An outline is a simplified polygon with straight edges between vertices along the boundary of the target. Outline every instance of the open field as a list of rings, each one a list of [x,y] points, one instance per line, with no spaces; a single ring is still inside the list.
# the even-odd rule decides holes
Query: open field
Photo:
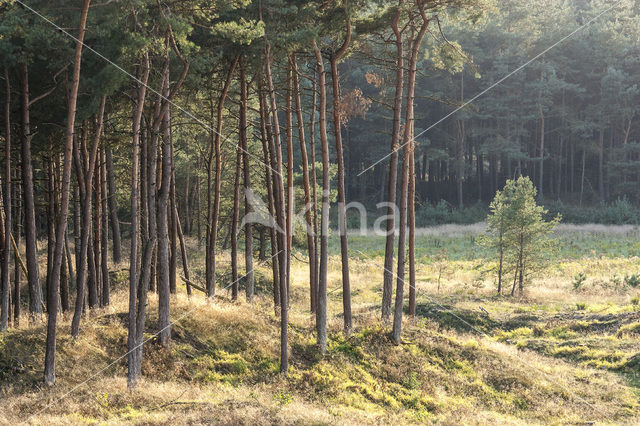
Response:
[[[79,340],[71,341],[68,317],[59,324],[57,384],[51,391],[41,385],[45,332],[44,325],[33,324],[9,331],[0,338],[0,423],[61,424],[95,423],[118,424],[255,424],[438,423],[453,424],[620,423],[637,424],[640,419],[640,291],[630,277],[640,269],[640,240],[637,227],[560,226],[557,232],[558,254],[552,265],[528,285],[522,297],[496,297],[492,255],[475,242],[484,225],[449,226],[420,230],[416,243],[418,307],[416,319],[406,318],[403,344],[395,347],[387,336],[388,326],[379,322],[384,244],[382,237],[350,235],[352,290],[355,332],[346,339],[342,334],[339,241],[332,237],[329,279],[329,339],[327,356],[320,358],[314,349],[315,336],[308,308],[308,273],[302,252],[296,254],[292,270],[290,345],[292,367],[286,380],[278,374],[279,325],[270,301],[270,271],[265,267],[255,276],[261,295],[254,305],[230,302],[226,290],[211,304],[198,292],[189,300],[182,285],[172,302],[173,342],[168,351],[147,343],[143,365],[144,382],[131,394],[126,386],[126,331],[127,311],[126,272],[112,273],[112,305],[85,318]],[[203,258],[194,241],[189,241],[192,267],[197,277],[203,271]],[[151,340],[156,329],[157,299],[153,295],[149,304],[148,333]],[[583,272],[586,281],[575,290],[575,275]],[[112,265],[113,272],[126,266]],[[229,256],[221,254],[222,264]]]

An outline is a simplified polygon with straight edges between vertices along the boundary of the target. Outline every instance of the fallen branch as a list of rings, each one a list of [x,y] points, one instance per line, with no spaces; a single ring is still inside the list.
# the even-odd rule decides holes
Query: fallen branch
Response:
[[[207,292],[205,288],[201,286],[182,276],[179,277],[186,283],[196,289],[206,294]]]

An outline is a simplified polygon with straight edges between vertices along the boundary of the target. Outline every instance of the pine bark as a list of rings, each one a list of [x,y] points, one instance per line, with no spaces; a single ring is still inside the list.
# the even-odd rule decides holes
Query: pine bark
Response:
[[[82,9],[76,45],[71,88],[69,92],[67,123],[65,138],[60,208],[56,231],[56,240],[53,263],[52,278],[49,288],[49,306],[45,357],[44,380],[46,385],[53,386],[55,382],[55,363],[56,331],[58,308],[58,291],[64,248],[65,235],[67,231],[67,222],[69,202],[70,182],[72,161],[73,139],[76,111],[76,106],[79,84],[83,43],[90,0],[85,0]]]
[[[325,355],[327,344],[327,282],[329,215],[330,190],[329,161],[329,152],[328,139],[326,127],[326,84],[324,66],[322,54],[314,38],[313,45],[317,68],[318,78],[319,102],[319,124],[322,154],[322,199],[321,216],[320,239],[320,259],[316,316],[317,342],[320,353]]]
[[[296,117],[301,154],[302,172],[305,202],[305,213],[307,244],[309,263],[310,303],[310,308],[311,312],[315,312],[317,291],[316,262],[317,258],[315,250],[314,237],[314,232],[312,222],[312,212],[314,208],[314,204],[312,204],[309,174],[309,169],[303,117],[298,74],[298,69],[295,55],[292,56],[294,97],[296,110]]]
[[[128,366],[127,384],[130,389],[135,388],[141,375],[142,342],[139,338],[138,322],[144,329],[144,317],[140,322],[140,316],[144,316],[146,301],[146,289],[139,286],[138,250],[138,243],[140,232],[140,167],[140,143],[141,123],[146,95],[146,86],[149,75],[149,55],[147,51],[143,55],[143,67],[139,74],[140,85],[137,90],[137,95],[133,109],[132,134],[132,178],[130,199],[131,203],[131,243],[129,273],[129,298],[127,352]]]
[[[348,247],[346,217],[346,212],[345,173],[343,147],[341,131],[341,125],[342,117],[340,103],[340,92],[338,68],[338,62],[344,54],[349,46],[351,35],[351,26],[347,15],[346,22],[346,35],[343,43],[339,50],[333,53],[330,57],[330,63],[332,79],[333,99],[333,118],[337,163],[338,167],[337,176],[338,204],[338,216],[341,251],[341,265],[342,273],[344,334],[349,335],[352,330],[351,293],[350,288],[349,265]]]
[[[415,159],[414,150],[412,149],[410,154],[409,165],[409,177],[408,200],[408,211],[409,241],[408,252],[409,258],[409,308],[408,312],[411,317],[415,317],[416,313],[416,291],[415,256]]]
[[[272,115],[274,138],[274,151],[271,157],[275,159],[274,187],[275,201],[275,208],[278,226],[279,254],[279,271],[280,297],[281,341],[280,372],[286,376],[288,368],[288,287],[289,278],[287,273],[289,257],[285,205],[285,193],[282,172],[282,154],[279,122],[277,112],[276,98],[273,80],[271,70],[271,54],[268,40],[265,47],[265,69]]]
[[[269,153],[274,151],[273,144],[273,139],[270,131],[269,116],[265,98],[264,89],[261,82],[259,82],[258,92],[260,104],[260,120],[262,145],[265,168],[265,181],[267,189],[268,203],[268,211],[271,218],[275,217],[275,198],[273,186],[275,179],[275,170],[273,167],[276,159]],[[277,230],[272,226],[269,226],[270,238],[272,270],[274,310],[277,315],[280,302],[280,284],[278,246]]]
[[[39,267],[38,263],[34,192],[33,169],[31,151],[31,143],[32,139],[30,121],[30,102],[28,69],[26,63],[19,66],[22,80],[22,95],[21,102],[22,124],[22,179],[24,214],[24,227],[26,254],[27,277],[29,297],[29,309],[30,319],[41,319],[42,313],[42,291],[40,286]]]
[[[108,192],[108,200],[109,216],[112,234],[113,262],[117,264],[121,262],[122,258],[120,223],[118,218],[115,179],[113,161],[113,156],[111,147],[108,146],[105,148],[106,152],[106,172]]]
[[[10,302],[9,298],[10,288],[9,271],[10,267],[11,247],[12,215],[11,206],[12,201],[11,197],[12,193],[11,178],[11,86],[9,76],[8,68],[5,64],[4,71],[5,89],[5,166],[4,211],[4,249],[2,254],[1,277],[1,289],[2,295],[0,321],[0,332],[8,329]]]
[[[155,150],[160,138],[160,129],[164,126],[164,135],[161,149],[162,153],[161,168],[161,177],[157,199],[157,204],[154,208],[150,208],[151,212],[150,217],[157,215],[156,225],[157,229],[157,277],[158,299],[158,343],[163,346],[168,346],[170,342],[171,331],[170,314],[170,295],[169,238],[168,231],[169,219],[169,199],[171,183],[172,161],[173,154],[171,140],[170,117],[170,105],[172,101],[185,79],[190,65],[182,56],[178,49],[170,28],[166,43],[164,78],[164,95],[158,98],[159,112],[154,118],[154,125],[152,133],[152,150]],[[169,60],[169,50],[170,46],[183,64],[182,73],[171,89],[170,85]],[[150,206],[156,203],[155,194],[150,199]],[[150,188],[150,193],[154,192],[154,188]]]
[[[247,82],[244,64],[240,68],[240,108],[239,131],[240,141],[242,149],[245,198],[245,216],[251,212],[251,206],[246,194],[251,188],[251,177],[250,162],[247,137],[247,113],[248,103]],[[246,221],[245,228],[245,271],[244,282],[247,301],[252,302],[254,295],[253,248],[253,226],[251,221]]]
[[[405,126],[402,146],[404,146],[402,171],[399,232],[398,247],[398,258],[396,292],[392,338],[395,344],[400,344],[401,338],[404,295],[405,249],[405,243],[407,220],[408,193],[410,164],[413,157],[414,141],[414,113],[415,83],[417,70],[418,52],[424,36],[428,28],[429,20],[426,15],[421,0],[416,1],[422,19],[422,23],[416,36],[412,41],[407,80],[407,100],[405,120]]]
[[[383,277],[382,318],[386,323],[391,315],[391,309],[393,285],[393,269],[395,234],[395,210],[397,183],[398,153],[400,137],[404,75],[404,57],[403,36],[398,24],[401,16],[401,8],[403,1],[399,0],[397,11],[392,24],[392,28],[396,38],[396,78],[393,111],[393,120],[391,140],[387,194],[387,209],[385,255]]]
[[[215,251],[217,242],[222,171],[221,140],[223,120],[224,105],[231,83],[233,75],[239,61],[239,54],[234,59],[228,71],[226,79],[217,102],[216,115],[216,129],[211,135],[211,144],[208,162],[207,199],[208,197],[207,222],[209,229],[207,236],[206,255],[206,287],[208,297],[213,298],[215,294],[216,268],[215,257]],[[214,158],[215,156],[215,186],[212,190],[212,180],[211,178]],[[213,200],[211,198],[212,191],[215,194]]]
[[[238,225],[240,205],[240,184],[242,164],[242,144],[240,141],[236,148],[236,156],[234,182],[234,200],[230,226],[231,256],[231,284],[232,300],[237,300],[238,292],[238,243],[237,239],[238,233]]]
[[[89,258],[89,249],[91,226],[91,212],[92,208],[91,195],[91,184],[94,174],[98,147],[102,131],[106,97],[102,97],[100,108],[98,115],[94,138],[88,157],[88,167],[85,167],[85,162],[81,157],[81,149],[77,140],[73,151],[82,210],[80,229],[80,237],[79,252],[76,253],[76,302],[71,327],[71,334],[74,339],[78,337],[79,333],[79,327],[84,306],[87,277],[87,267],[89,262],[85,261]],[[85,130],[83,139],[87,138]]]
[[[107,183],[106,154],[104,148],[102,151],[102,158],[100,171],[101,181],[101,194],[103,198],[101,205],[101,239],[100,243],[101,247],[101,265],[102,287],[102,306],[108,306],[110,302],[109,272],[108,267],[108,232],[109,222],[107,200]]]

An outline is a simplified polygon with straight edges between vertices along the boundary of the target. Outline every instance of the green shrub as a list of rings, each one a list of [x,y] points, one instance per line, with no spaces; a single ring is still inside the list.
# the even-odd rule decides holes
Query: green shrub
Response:
[[[640,284],[640,276],[637,274],[634,274],[630,275],[626,275],[624,279],[625,286],[626,285],[635,288],[639,286]]]
[[[579,272],[574,276],[573,281],[573,286],[574,290],[579,290],[582,286],[586,280],[586,276],[583,272]]]
[[[544,204],[548,210],[547,217],[550,218],[554,217],[558,214],[562,214],[563,222],[568,223],[581,224],[588,223],[611,224],[640,224],[640,213],[625,196],[609,203],[601,203],[600,205],[592,207],[582,207],[566,204],[560,201],[545,201]]]

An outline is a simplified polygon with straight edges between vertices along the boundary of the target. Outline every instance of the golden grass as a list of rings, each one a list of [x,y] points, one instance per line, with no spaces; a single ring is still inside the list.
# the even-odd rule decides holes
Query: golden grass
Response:
[[[169,350],[145,344],[144,379],[133,393],[126,389],[126,358],[113,362],[126,353],[127,282],[114,283],[111,306],[91,313],[82,323],[80,338],[74,342],[69,336],[70,318],[62,318],[58,332],[57,385],[47,390],[41,384],[45,331],[43,324],[26,324],[0,336],[0,424],[13,424],[27,420],[31,424],[358,424],[419,423],[472,424],[621,423],[636,424],[640,416],[637,388],[618,372],[639,348],[637,342],[637,320],[617,320],[635,309],[630,300],[638,295],[638,290],[623,290],[609,282],[614,270],[621,275],[632,272],[638,260],[589,258],[560,261],[551,271],[528,287],[524,298],[495,298],[491,275],[478,277],[478,260],[452,261],[443,277],[440,293],[436,294],[433,264],[418,264],[418,287],[428,293],[418,295],[418,318],[405,320],[403,345],[393,346],[387,336],[387,326],[379,322],[381,257],[364,255],[350,259],[355,330],[350,338],[342,336],[340,257],[332,256],[329,263],[329,343],[326,357],[316,355],[313,322],[308,309],[308,271],[305,263],[295,261],[292,266],[292,305],[289,330],[291,366],[288,379],[278,375],[279,323],[268,295],[260,295],[252,306],[245,302],[242,291],[238,302],[230,302],[226,290],[211,304],[198,292],[188,299],[179,280],[179,294],[172,298],[173,342]],[[588,283],[582,291],[573,291],[571,281],[574,271],[588,270]],[[152,294],[149,302],[148,337],[155,331],[157,298]],[[192,268],[197,273],[202,267],[202,257],[195,243],[189,240]],[[593,316],[612,315],[615,321],[608,332],[600,329]],[[582,340],[591,347],[590,352],[568,351]],[[506,334],[502,330],[522,319],[525,323]],[[476,333],[460,320],[467,321],[486,335]],[[265,266],[258,273],[267,278],[271,276]],[[609,362],[613,353],[621,353],[619,361]],[[220,255],[223,270],[229,254]],[[576,303],[585,304],[585,309],[576,313]],[[480,305],[489,312],[488,318],[478,310]]]

